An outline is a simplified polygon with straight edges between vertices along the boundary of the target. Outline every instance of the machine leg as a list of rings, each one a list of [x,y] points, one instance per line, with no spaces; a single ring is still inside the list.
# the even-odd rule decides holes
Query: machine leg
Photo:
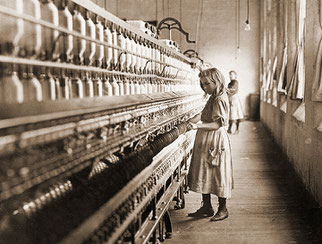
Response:
[[[188,188],[188,183],[187,185],[188,180],[188,176],[186,175],[183,183],[184,193],[189,193]]]
[[[131,235],[131,244],[135,244],[135,225],[133,222],[130,229]]]
[[[159,243],[157,239],[156,233],[156,229],[155,229],[152,236],[152,243],[155,244]]]
[[[177,197],[175,198],[176,204],[174,207],[176,209],[183,209],[185,207],[185,203],[184,194],[183,186],[180,186],[177,192]]]
[[[181,186],[180,189],[181,205],[182,210],[184,207],[185,209],[185,198],[184,194],[185,190],[184,191],[184,186]]]
[[[164,225],[163,220],[161,220],[158,225],[159,227],[159,238],[158,238],[160,242],[163,242],[164,240]]]
[[[166,232],[165,233],[165,237],[166,239],[170,239],[172,235],[172,225],[169,213],[170,212],[166,211],[163,217],[164,225],[165,223],[165,228]]]
[[[152,200],[152,220],[155,220],[157,218],[156,211],[156,199],[155,196]]]

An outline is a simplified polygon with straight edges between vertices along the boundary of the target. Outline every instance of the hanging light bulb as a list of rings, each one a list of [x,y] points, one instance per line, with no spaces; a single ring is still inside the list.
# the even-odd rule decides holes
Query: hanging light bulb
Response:
[[[250,31],[251,29],[249,21],[249,0],[247,0],[247,18],[245,22],[245,26],[244,30],[246,31]]]
[[[246,31],[250,31],[251,29],[248,18],[245,22],[245,26],[244,30]]]

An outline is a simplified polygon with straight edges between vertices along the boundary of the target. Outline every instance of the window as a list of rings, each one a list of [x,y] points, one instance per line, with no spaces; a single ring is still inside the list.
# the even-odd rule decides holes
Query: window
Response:
[[[304,123],[305,121],[305,104],[303,101],[300,105],[295,111],[293,115],[293,117],[299,121]]]
[[[285,46],[283,52],[282,62],[280,74],[279,76],[277,90],[279,93],[286,94],[286,90],[285,90],[287,82],[287,63],[287,46]]]
[[[266,83],[266,87],[267,97],[266,102],[275,105],[273,106],[277,106],[277,100],[276,81],[276,72],[277,60],[277,56],[275,56],[274,61],[272,66],[271,68],[271,63],[269,59],[269,62],[268,71]]]
[[[284,101],[283,101],[281,106],[280,109],[282,111],[285,113],[287,112],[287,102],[286,97]]]
[[[322,119],[318,127],[317,128],[318,131],[322,133]]]
[[[271,100],[270,95],[269,88],[271,77],[271,59],[269,59],[266,66],[266,70],[265,75],[266,73],[266,77],[264,77],[264,100],[265,102],[270,103],[270,98]]]
[[[319,48],[317,54],[315,66],[315,72],[312,89],[312,100],[322,102],[322,75],[321,71],[322,71],[321,67],[322,63],[322,37],[319,46]],[[320,7],[321,9],[321,6]]]
[[[272,105],[276,107],[277,105],[277,69],[276,71],[277,65],[277,57],[276,55],[274,61],[273,65],[271,81],[270,88],[271,91]]]
[[[304,53],[305,28],[306,3],[306,0],[297,0],[296,3],[296,16],[298,16],[297,27],[297,52],[295,57],[295,61],[294,72],[290,83],[289,90],[292,99],[304,99],[305,77]]]

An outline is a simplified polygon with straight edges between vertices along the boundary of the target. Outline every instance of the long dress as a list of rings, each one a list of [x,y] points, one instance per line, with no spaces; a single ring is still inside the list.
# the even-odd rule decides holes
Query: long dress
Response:
[[[206,194],[211,193],[223,198],[230,198],[233,187],[233,180],[232,161],[230,140],[227,131],[227,127],[229,119],[229,101],[226,93],[225,92],[216,97],[212,95],[209,99],[201,114],[201,122],[208,123],[216,121],[222,126],[217,130],[212,130],[198,129],[195,140],[193,151],[192,158],[188,175],[188,185],[191,191]],[[214,159],[217,159],[218,165],[217,166],[213,164]]]
[[[231,81],[228,85],[229,96],[230,106],[230,117],[229,119],[233,121],[238,120],[242,120],[244,117],[242,107],[238,94],[238,81],[236,80],[231,80]]]

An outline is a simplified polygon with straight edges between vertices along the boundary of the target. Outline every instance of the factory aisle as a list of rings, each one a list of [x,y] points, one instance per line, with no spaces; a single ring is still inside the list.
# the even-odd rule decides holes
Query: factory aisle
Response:
[[[186,208],[179,210],[170,209],[170,213],[173,225],[173,231],[172,238],[165,241],[166,244],[179,244],[183,243],[196,244],[232,243],[259,244],[312,243],[322,243],[321,236],[321,211],[319,212],[317,206],[310,198],[287,165],[262,124],[258,122],[246,121],[242,123],[239,135],[232,135],[233,158],[235,187],[232,198],[228,202],[229,218],[219,222],[210,222],[208,218],[196,219],[187,217],[188,212],[193,212],[201,206],[201,195],[191,192],[185,194]],[[212,195],[212,202],[215,212],[217,207],[217,198]]]

